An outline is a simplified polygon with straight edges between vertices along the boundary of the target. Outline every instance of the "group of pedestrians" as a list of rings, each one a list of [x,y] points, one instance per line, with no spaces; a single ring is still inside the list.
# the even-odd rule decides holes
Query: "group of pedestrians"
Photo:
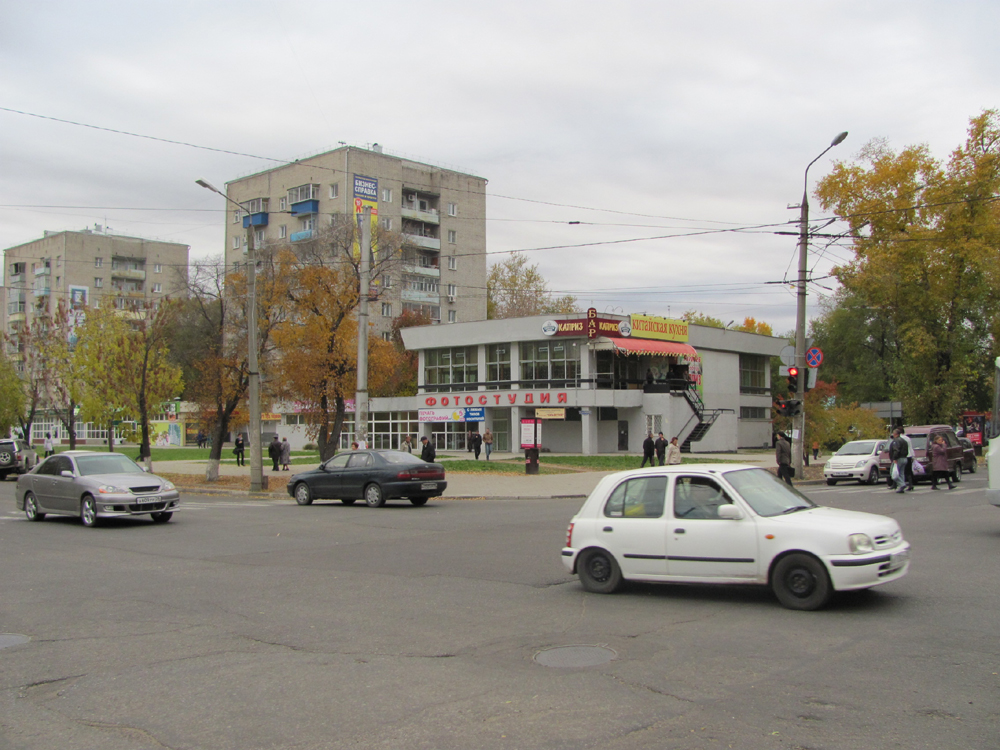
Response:
[[[676,435],[668,443],[665,439],[663,433],[659,432],[655,441],[650,431],[643,443],[643,458],[640,468],[644,468],[648,460],[650,466],[662,465],[677,465],[681,463],[681,454]]]
[[[474,453],[475,460],[479,460],[481,454],[484,450],[487,462],[489,460],[493,449],[494,437],[490,430],[487,427],[481,435],[478,431],[470,430],[467,434],[467,450]]]
[[[281,471],[289,471],[291,447],[286,438],[279,439],[277,435],[274,435],[272,441],[268,446],[268,454],[272,461],[273,471],[279,471],[279,461],[281,465]]]
[[[900,494],[914,489],[914,465],[916,464],[912,441],[902,428],[897,427],[893,431],[893,438],[890,443],[888,451],[893,467],[889,480],[890,489],[895,485],[895,491]],[[938,434],[927,447],[928,454],[931,458],[930,464],[931,472],[932,490],[939,490],[938,481],[944,478],[949,490],[954,489],[951,479],[951,472],[948,464],[946,443],[942,435]]]

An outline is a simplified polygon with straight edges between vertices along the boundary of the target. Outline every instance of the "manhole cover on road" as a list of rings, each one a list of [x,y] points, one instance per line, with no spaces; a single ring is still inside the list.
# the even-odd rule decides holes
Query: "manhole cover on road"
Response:
[[[17,634],[0,634],[0,649],[21,645],[30,641],[30,637]]]
[[[543,666],[561,668],[586,667],[601,665],[615,659],[618,655],[614,650],[602,646],[575,645],[549,648],[538,652],[534,657],[534,661]]]

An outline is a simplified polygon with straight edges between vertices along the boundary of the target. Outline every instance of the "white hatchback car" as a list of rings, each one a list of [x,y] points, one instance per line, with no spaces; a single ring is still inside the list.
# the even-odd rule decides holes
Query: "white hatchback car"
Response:
[[[843,445],[824,465],[824,476],[828,485],[833,485],[842,480],[855,480],[859,482],[870,484],[876,484],[880,479],[879,464],[879,458],[881,451],[887,450],[888,440],[853,440]]]
[[[640,469],[608,475],[597,485],[570,524],[561,558],[569,571],[578,575],[584,588],[594,593],[612,593],[625,580],[696,583],[749,583],[769,585],[780,602],[790,609],[813,610],[826,605],[833,591],[863,589],[902,578],[909,568],[910,548],[895,520],[884,516],[819,506],[769,472],[755,466],[711,464]]]

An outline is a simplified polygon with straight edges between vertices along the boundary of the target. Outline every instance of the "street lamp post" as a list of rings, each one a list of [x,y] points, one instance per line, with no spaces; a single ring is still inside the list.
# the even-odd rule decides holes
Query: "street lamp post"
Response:
[[[247,227],[248,271],[248,300],[247,304],[249,395],[250,488],[252,492],[260,492],[264,489],[261,437],[260,387],[258,357],[258,325],[256,295],[256,251],[253,225],[251,221]],[[218,194],[243,211],[244,207],[204,180],[198,179],[195,183]]]
[[[798,435],[793,441],[793,465],[797,477],[802,478],[804,469],[805,437],[805,389],[808,376],[805,357],[806,350],[805,343],[808,260],[808,169],[832,148],[846,139],[849,132],[845,131],[838,134],[827,148],[807,165],[804,177],[804,188],[800,210],[799,253],[799,265],[797,295],[797,315],[794,365],[798,368],[797,389],[795,396],[800,405],[800,412],[793,419],[793,431]]]

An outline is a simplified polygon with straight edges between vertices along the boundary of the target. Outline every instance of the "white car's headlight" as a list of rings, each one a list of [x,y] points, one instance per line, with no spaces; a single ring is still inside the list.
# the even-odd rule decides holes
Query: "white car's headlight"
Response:
[[[101,485],[97,488],[99,493],[104,494],[120,494],[127,493],[127,490],[113,485]]]
[[[859,533],[849,535],[848,540],[849,548],[852,554],[861,554],[871,552],[875,549],[872,540],[867,534]]]
[[[162,485],[161,490],[166,491],[171,491],[175,489],[175,485],[169,481],[163,481]]]
[[[862,459],[856,463],[855,468],[861,468],[865,466],[867,462],[867,459]]]
[[[824,468],[827,469],[831,468],[831,463],[833,462],[829,460],[825,463]]]

